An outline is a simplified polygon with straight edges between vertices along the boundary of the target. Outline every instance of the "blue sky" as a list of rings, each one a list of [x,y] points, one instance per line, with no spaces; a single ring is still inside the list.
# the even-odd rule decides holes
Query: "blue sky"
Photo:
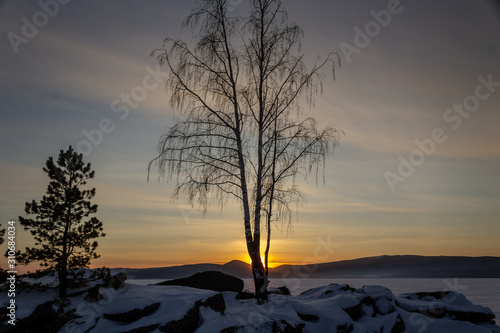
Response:
[[[499,256],[500,178],[500,10],[494,1],[457,2],[453,1],[309,1],[283,0],[291,19],[304,29],[302,49],[310,63],[329,52],[338,52],[342,63],[334,79],[325,76],[323,94],[317,97],[314,109],[304,108],[304,114],[313,116],[322,124],[331,124],[345,132],[340,145],[326,163],[326,184],[317,186],[312,178],[301,185],[307,201],[298,208],[298,219],[290,232],[285,225],[273,241],[271,258],[275,263],[312,261],[318,245],[327,240],[336,247],[323,262],[384,254]],[[147,164],[155,155],[157,141],[177,113],[169,107],[169,94],[158,82],[163,74],[149,54],[167,36],[191,41],[190,31],[180,27],[195,1],[66,1],[59,2],[47,1],[49,14],[35,1],[4,1],[0,3],[0,51],[2,62],[0,73],[0,224],[23,214],[25,201],[40,200],[49,182],[42,169],[47,159],[70,145],[84,149],[97,175],[91,185],[97,188],[98,217],[103,221],[107,237],[100,241],[98,265],[140,267],[202,262],[223,263],[235,258],[246,260],[242,218],[238,204],[231,201],[222,213],[215,207],[205,216],[182,200],[172,201],[173,183],[147,181]],[[244,15],[246,6],[244,0],[231,0],[233,15]],[[20,247],[29,244],[30,236],[18,229]],[[95,144],[83,133],[94,133]],[[36,33],[25,24],[36,24]],[[101,125],[102,138],[95,134]]]

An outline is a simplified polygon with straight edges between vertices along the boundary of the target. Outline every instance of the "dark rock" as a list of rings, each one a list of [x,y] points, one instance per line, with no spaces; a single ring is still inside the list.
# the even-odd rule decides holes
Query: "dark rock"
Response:
[[[351,307],[346,308],[342,309],[350,316],[353,321],[356,321],[362,317],[365,316],[365,313],[363,309],[363,305],[360,301],[358,304]]]
[[[473,323],[487,323],[491,321],[496,317],[493,313],[477,312],[453,311],[455,310],[446,310],[446,314],[450,315],[451,316],[456,320],[463,321],[467,321]]]
[[[95,320],[93,325],[83,333],[88,333],[93,331],[91,330],[94,330],[98,323],[101,319],[101,317],[97,317]]]
[[[276,288],[281,291],[283,295],[291,295],[291,293],[289,289],[285,286],[281,286],[281,287]]]
[[[236,333],[241,329],[245,327],[243,326],[232,326],[221,330],[220,333]]]
[[[122,333],[149,333],[155,330],[159,327],[159,324],[154,324],[152,325],[146,326],[134,329],[124,332]]]
[[[370,285],[372,286],[364,286],[360,289],[358,289],[353,293],[356,294],[366,295],[368,296],[362,299],[362,304],[372,307],[374,312],[371,316],[380,315],[384,315],[392,313],[396,310],[396,299],[393,293],[388,289],[382,286]]]
[[[201,306],[208,307],[220,313],[224,313],[226,308],[223,296],[222,294],[218,294],[208,298],[204,301],[198,300],[193,307],[187,313],[182,319],[172,321],[163,326],[158,328],[161,332],[170,333],[194,333],[201,325],[203,321],[199,310]]]
[[[201,289],[205,289],[212,290],[220,292],[226,291],[241,292],[244,286],[244,282],[240,279],[236,277],[217,271],[208,271],[204,272],[197,273],[189,277],[171,280],[162,282],[156,285],[174,285],[191,287]]]
[[[388,314],[392,313],[396,310],[395,299],[390,299],[386,297],[383,296],[378,298],[374,301],[374,308],[375,314],[385,315]]]
[[[124,287],[124,281],[128,280],[127,279],[127,275],[123,272],[121,272],[111,277],[113,278],[107,283],[108,288],[109,287],[111,287],[115,290],[117,290]]]
[[[67,312],[54,310],[53,307],[56,301],[48,301],[37,306],[33,312],[28,317],[17,320],[15,325],[5,332],[12,333],[38,333],[42,332],[47,333],[58,333],[64,325],[70,320],[77,318],[74,311]]]
[[[406,331],[406,325],[403,319],[400,314],[398,314],[396,320],[396,321],[390,332],[391,333],[405,333]]]
[[[86,297],[85,298],[86,301],[91,302],[96,302],[104,299],[104,298],[99,292],[100,285],[96,285],[88,290],[88,293]]]
[[[399,296],[402,298],[396,300],[396,305],[406,311],[419,313],[425,316],[430,318],[435,319],[443,318],[446,314],[446,307],[444,304],[435,302],[423,303],[414,303],[413,300],[416,297],[409,295],[405,295]]]
[[[343,309],[351,318],[352,320],[356,321],[365,316],[371,317],[387,315],[396,311],[396,299],[391,291],[384,287],[378,286],[368,286],[356,290],[352,293],[351,287],[344,288],[348,293],[349,297],[353,297],[357,303]]]
[[[223,314],[226,308],[226,307],[223,295],[220,293],[209,298],[202,302],[198,300],[197,304],[199,301],[198,307],[201,306],[208,307],[219,313]]]
[[[305,326],[305,324],[298,324],[297,326],[293,326],[284,320],[280,320],[279,322],[273,321],[271,329],[272,329],[272,333],[302,333]]]
[[[290,290],[285,286],[281,286],[283,287],[273,288],[268,288],[268,294],[285,295],[291,295]]]
[[[437,319],[445,317],[459,321],[465,321],[473,323],[487,323],[495,318],[494,313],[488,308],[473,304],[464,297],[466,296],[454,291],[446,292],[425,292],[402,294],[396,301],[397,306],[408,312],[416,312],[433,319]],[[462,305],[457,305],[457,303]]]
[[[372,318],[364,318],[366,324],[369,325],[373,332],[388,333],[406,333],[406,325],[402,317],[399,313],[393,313],[386,315],[380,316],[376,316]],[[418,330],[410,330],[410,332],[416,331]]]
[[[111,314],[103,313],[103,317],[110,320],[126,323],[130,323],[138,320],[155,312],[160,307],[160,303],[155,303],[142,309],[134,309],[130,311],[121,313]]]
[[[347,324],[339,325],[336,327],[337,333],[348,333],[352,332],[354,328],[352,324],[350,323],[345,323]]]
[[[347,291],[349,291],[354,292],[356,289],[349,286],[349,285],[346,284],[340,288],[340,290]]]
[[[312,314],[304,314],[298,313],[296,314],[300,317],[299,318],[305,321],[316,323],[319,322],[319,316]]]
[[[365,316],[372,317],[379,313],[376,307],[376,300],[375,300],[369,296],[365,295],[359,295],[359,304],[353,306],[348,308],[342,309],[355,321],[360,319],[360,318]]]
[[[1,307],[0,308],[0,322],[4,322],[10,319],[8,316],[10,310],[5,306]],[[17,311],[17,305],[15,305],[15,311]]]
[[[349,286],[351,285],[345,284],[332,283],[327,286],[329,287],[335,287],[334,289],[337,291],[349,291],[353,292],[357,289]]]
[[[195,306],[189,310],[185,316],[181,319],[172,321],[163,326],[159,327],[158,326],[158,330],[165,333],[193,333],[201,326],[202,322],[199,310],[199,306]]]
[[[254,299],[255,298],[255,294],[254,293],[244,292],[240,292],[236,295],[235,299],[240,300],[250,299]]]

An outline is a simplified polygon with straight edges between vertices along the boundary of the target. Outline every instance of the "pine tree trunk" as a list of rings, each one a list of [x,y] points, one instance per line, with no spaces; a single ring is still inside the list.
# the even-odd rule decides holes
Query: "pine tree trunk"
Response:
[[[61,300],[65,300],[66,298],[67,284],[67,262],[66,257],[62,259],[61,267],[60,267],[58,272],[59,288],[59,297]]]
[[[65,225],[62,242],[63,242],[63,246],[60,265],[58,274],[59,276],[59,295],[60,299],[64,300],[66,299],[67,281],[67,274],[68,256],[69,241],[68,236],[70,229],[71,222],[72,204],[72,198],[69,191],[73,188],[73,173],[71,173],[70,176],[68,188],[65,192],[65,196],[67,204],[67,209]]]

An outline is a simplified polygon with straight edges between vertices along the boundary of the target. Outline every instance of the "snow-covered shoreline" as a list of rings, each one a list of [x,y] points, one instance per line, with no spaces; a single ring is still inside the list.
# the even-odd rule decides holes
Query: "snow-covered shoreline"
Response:
[[[383,286],[365,286],[361,288],[354,288],[346,284],[333,284],[314,288],[299,295],[285,295],[276,290],[276,294],[271,294],[269,302],[261,306],[257,305],[254,299],[244,299],[235,292],[221,292],[178,286],[140,285],[132,281],[117,289],[100,287],[98,291],[102,299],[89,301],[87,293],[72,296],[66,310],[74,309],[75,317],[67,322],[58,332],[173,332],[182,325],[189,324],[182,332],[281,332],[450,332],[461,333],[500,332],[500,327],[494,326],[490,320],[495,316],[488,308],[473,304],[457,291],[437,293],[417,293],[397,295]],[[56,298],[57,290],[51,289],[44,292],[34,290],[18,294],[18,318],[28,318],[38,305]]]
[[[334,283],[342,284],[346,283],[355,288],[359,288],[365,285],[382,285],[390,289],[396,295],[407,293],[422,291],[450,291],[448,290],[458,291],[466,296],[471,302],[488,307],[495,313],[497,319],[500,318],[500,279],[477,278],[475,279],[462,279],[450,278],[444,279],[428,278],[424,279],[394,278],[309,278],[305,279],[270,279],[270,285],[276,287],[283,285],[287,286],[293,295],[299,294],[309,289]],[[163,279],[132,279],[127,282],[142,285],[154,284],[165,280]],[[253,291],[253,279],[242,279],[245,284],[245,290]]]

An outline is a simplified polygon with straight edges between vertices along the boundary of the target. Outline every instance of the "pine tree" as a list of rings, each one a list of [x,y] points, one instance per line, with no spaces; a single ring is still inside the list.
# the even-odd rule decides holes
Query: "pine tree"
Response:
[[[90,201],[95,195],[95,188],[89,189],[81,189],[94,175],[90,163],[84,163],[82,154],[77,154],[70,145],[67,151],[60,151],[57,162],[51,157],[47,160],[46,165],[43,169],[50,179],[46,194],[39,203],[34,201],[26,203],[25,210],[26,214],[36,216],[35,220],[19,216],[20,224],[34,236],[36,247],[26,248],[25,252],[20,254],[20,262],[26,264],[37,261],[44,269],[57,271],[59,283],[59,298],[65,299],[68,286],[68,271],[75,268],[84,268],[89,266],[91,260],[99,257],[95,251],[98,245],[96,238],[106,236],[103,232],[103,224],[94,216],[97,211],[97,205],[92,205]]]
[[[5,228],[4,229],[0,229],[0,244],[3,244],[4,240]],[[0,226],[1,228],[1,223]]]

